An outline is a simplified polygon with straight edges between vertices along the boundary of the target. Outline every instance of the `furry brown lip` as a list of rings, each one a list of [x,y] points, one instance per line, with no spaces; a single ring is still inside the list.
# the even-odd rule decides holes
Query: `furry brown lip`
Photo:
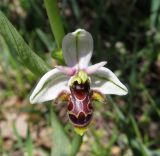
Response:
[[[70,120],[74,126],[81,127],[86,127],[91,121],[93,114],[93,109],[91,101],[91,93],[89,83],[87,80],[84,84],[79,84],[77,83],[79,82],[75,81],[72,86],[71,88],[70,86],[71,93],[68,104],[68,115]]]

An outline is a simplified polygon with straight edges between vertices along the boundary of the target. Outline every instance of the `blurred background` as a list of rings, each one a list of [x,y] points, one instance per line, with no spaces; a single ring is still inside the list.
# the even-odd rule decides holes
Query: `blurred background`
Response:
[[[93,122],[84,137],[84,141],[77,156],[160,156],[160,0],[96,0],[92,1],[80,0],[62,0],[58,2],[66,34],[79,28],[83,28],[89,31],[92,35],[94,39],[94,51],[92,59],[92,63],[106,60],[108,63],[106,66],[116,73],[119,78],[129,89],[129,94],[123,97],[115,96],[107,96],[107,105],[96,103],[94,105],[95,112]],[[50,124],[47,105],[31,105],[28,100],[31,90],[39,78],[17,62],[17,58],[14,55],[14,51],[1,35],[0,37],[0,156],[21,156],[25,155],[25,151],[28,146],[33,146],[34,156],[48,156],[50,152],[52,144],[51,136],[52,130]],[[56,60],[52,59],[53,52],[56,46],[51,30],[43,2],[43,0],[0,0],[0,8],[35,52],[53,66],[56,64]],[[73,128],[68,121],[66,114],[66,107],[63,105],[55,106],[56,112],[63,124],[69,136],[73,136]]]

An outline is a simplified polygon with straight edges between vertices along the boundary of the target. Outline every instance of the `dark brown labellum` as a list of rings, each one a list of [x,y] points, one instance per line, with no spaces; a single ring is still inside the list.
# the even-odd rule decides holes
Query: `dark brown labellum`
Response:
[[[93,114],[93,109],[91,101],[91,96],[89,82],[87,82],[83,84],[78,84],[78,83],[76,80],[71,88],[70,87],[71,93],[68,104],[68,113],[70,121],[72,122],[74,126],[81,127],[86,127],[91,121]]]

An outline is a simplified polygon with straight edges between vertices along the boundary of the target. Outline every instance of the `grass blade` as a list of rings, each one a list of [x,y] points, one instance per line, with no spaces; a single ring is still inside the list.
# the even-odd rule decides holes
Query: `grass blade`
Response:
[[[26,144],[26,150],[28,155],[26,156],[33,156],[33,146],[32,139],[29,129],[28,130]]]

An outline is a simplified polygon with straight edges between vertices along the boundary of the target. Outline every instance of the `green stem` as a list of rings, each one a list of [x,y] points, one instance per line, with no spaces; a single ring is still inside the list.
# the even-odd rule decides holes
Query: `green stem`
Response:
[[[76,156],[76,155],[78,152],[82,143],[83,137],[84,136],[77,135],[77,133],[72,142],[72,144],[71,155],[69,156]]]
[[[64,130],[63,126],[59,120],[56,114],[53,109],[51,104],[49,104],[50,116],[51,125],[53,130],[53,134],[52,138],[53,142],[53,148],[52,146],[51,156],[59,156],[68,155],[69,151],[70,147],[71,149],[69,139],[66,134]]]
[[[49,19],[52,31],[54,35],[58,48],[61,48],[62,44],[62,40],[64,36],[64,31],[62,22],[60,17],[60,13],[58,8],[57,1],[55,0],[44,0],[45,5]]]

